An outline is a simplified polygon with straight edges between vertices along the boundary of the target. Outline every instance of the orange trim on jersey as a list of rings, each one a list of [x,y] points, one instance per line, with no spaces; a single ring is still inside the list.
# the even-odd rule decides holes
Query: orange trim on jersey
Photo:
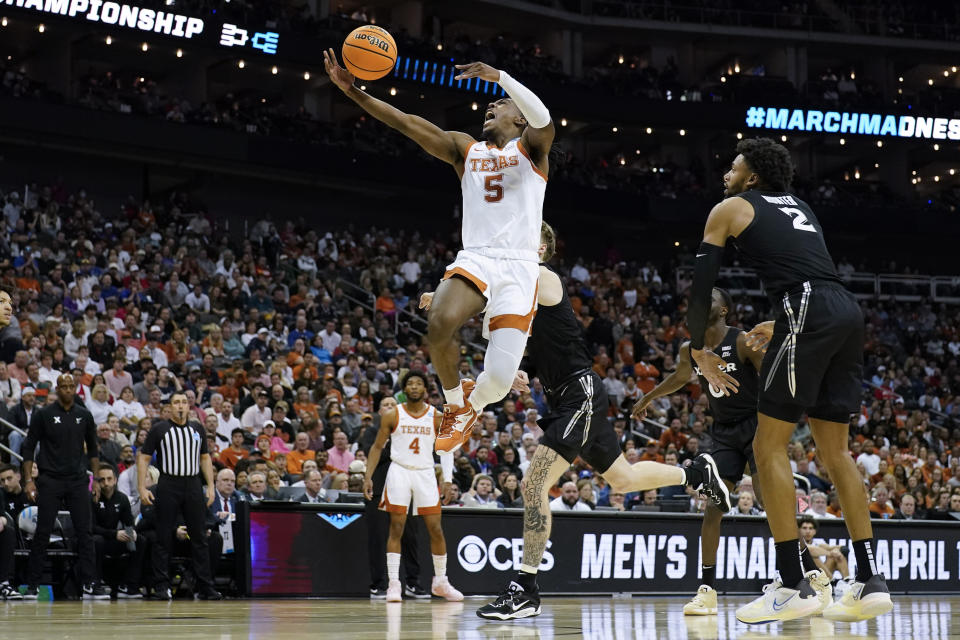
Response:
[[[548,177],[540,170],[532,160],[530,156],[522,144],[518,139],[517,146],[519,150],[525,158],[529,161],[531,166],[535,173],[541,177],[545,182],[548,181]]]
[[[473,284],[483,294],[489,286],[479,278],[470,273],[461,267],[458,266],[446,271],[443,277],[443,281],[455,275],[458,275],[464,278]]]
[[[537,306],[539,282],[536,284],[531,311],[527,315],[509,314],[503,314],[492,317],[489,323],[489,331],[506,328],[512,328],[517,329],[525,333],[529,331],[537,311]]]
[[[387,493],[386,486],[384,488],[382,499],[379,505],[379,509],[383,510],[390,513],[408,514],[408,507],[390,504]]]
[[[433,407],[428,404],[426,408],[422,413],[418,415],[414,415],[406,408],[405,405],[401,405],[406,415],[412,419],[417,420],[427,415]]]
[[[428,515],[438,515],[442,513],[441,504],[438,500],[437,505],[428,507],[417,507],[417,515],[423,516]]]

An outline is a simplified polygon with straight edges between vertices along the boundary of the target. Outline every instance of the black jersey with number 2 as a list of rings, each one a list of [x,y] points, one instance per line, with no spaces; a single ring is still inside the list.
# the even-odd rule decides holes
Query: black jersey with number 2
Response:
[[[821,227],[816,217],[808,205],[797,197],[789,193],[750,190],[737,195],[752,204],[755,213],[753,221],[733,241],[748,263],[756,269],[770,299],[778,303],[783,294],[800,286],[807,281],[824,281],[841,282],[825,243]]]
[[[739,382],[738,392],[725,397],[723,392],[709,384],[693,361],[694,370],[698,377],[702,390],[706,394],[715,423],[720,424],[734,424],[757,413],[758,384],[758,373],[750,360],[742,360],[738,355],[737,344],[738,338],[742,331],[729,326],[725,337],[713,351],[726,362],[725,371]]]

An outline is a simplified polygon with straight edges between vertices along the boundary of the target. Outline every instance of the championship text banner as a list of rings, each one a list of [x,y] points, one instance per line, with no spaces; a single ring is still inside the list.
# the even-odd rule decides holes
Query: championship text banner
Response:
[[[33,14],[38,19],[53,18],[79,25],[93,25],[110,27],[138,33],[143,36],[154,34],[187,41],[199,40],[216,47],[240,51],[245,49],[272,56],[278,54],[280,43],[280,34],[274,31],[257,29],[203,17],[181,14],[174,11],[164,11],[141,7],[131,3],[97,0],[0,0],[0,8],[15,8],[24,10],[12,16]]]
[[[539,571],[539,584],[544,593],[693,593],[700,584],[699,517],[679,514],[593,512],[589,514],[555,514],[551,539]],[[249,515],[250,548],[249,585],[251,596],[365,596],[370,582],[367,557],[367,516],[361,508],[347,505],[300,505],[279,503],[254,505]],[[443,523],[448,551],[448,574],[455,587],[468,594],[492,594],[500,591],[522,562],[522,511],[443,509]],[[960,592],[960,523],[874,521],[877,567],[887,578],[891,592]],[[724,519],[717,561],[717,590],[728,593],[756,593],[775,577],[774,545],[764,518]],[[427,534],[418,518],[409,518],[406,525],[419,527],[421,583],[428,587],[432,573]],[[828,543],[851,547],[842,521],[821,521],[817,537]],[[854,553],[848,556],[853,571]]]

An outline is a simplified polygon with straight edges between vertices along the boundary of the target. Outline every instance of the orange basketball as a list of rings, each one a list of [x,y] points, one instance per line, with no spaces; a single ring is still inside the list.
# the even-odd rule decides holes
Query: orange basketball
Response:
[[[348,35],[343,45],[342,55],[346,68],[356,77],[363,80],[374,80],[384,77],[393,69],[397,59],[397,49],[393,37],[383,28],[372,25],[366,25],[357,28]]]

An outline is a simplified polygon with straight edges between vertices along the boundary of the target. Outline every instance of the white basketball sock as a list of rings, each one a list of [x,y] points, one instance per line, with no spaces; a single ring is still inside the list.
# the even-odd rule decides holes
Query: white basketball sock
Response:
[[[460,407],[463,407],[464,403],[464,399],[462,387],[459,383],[454,389],[444,389],[443,392],[446,403]]]
[[[446,570],[447,558],[447,554],[440,555],[436,555],[432,555],[434,568],[434,573],[435,577],[441,577],[445,576]]]
[[[401,554],[399,553],[393,553],[387,552],[386,557],[388,576],[389,581],[399,580],[399,569]]]

